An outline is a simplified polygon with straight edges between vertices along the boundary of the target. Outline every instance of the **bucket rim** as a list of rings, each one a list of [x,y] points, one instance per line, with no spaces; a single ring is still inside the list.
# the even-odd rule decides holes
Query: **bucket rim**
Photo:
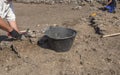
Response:
[[[51,39],[58,40],[62,40],[66,39],[73,38],[76,36],[77,32],[77,31],[70,28],[66,28],[64,29],[72,30],[73,31],[73,35],[68,37],[60,38],[54,38],[46,34],[46,33],[45,31],[45,35]],[[65,27],[61,27],[59,28],[63,28]],[[55,28],[57,27],[52,27]],[[50,28],[47,30],[48,31]]]

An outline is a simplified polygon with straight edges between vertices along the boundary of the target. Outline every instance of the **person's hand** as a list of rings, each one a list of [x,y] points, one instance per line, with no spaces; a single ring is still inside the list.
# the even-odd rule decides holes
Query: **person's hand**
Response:
[[[12,37],[16,39],[21,40],[22,35],[17,32],[17,31],[13,29],[10,33],[9,31],[9,33]]]

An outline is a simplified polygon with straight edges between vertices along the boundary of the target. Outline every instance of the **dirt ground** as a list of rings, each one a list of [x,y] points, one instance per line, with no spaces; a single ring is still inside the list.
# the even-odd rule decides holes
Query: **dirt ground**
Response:
[[[116,14],[106,13],[108,12],[103,12],[95,8],[99,7],[103,7],[99,4],[98,3],[95,7],[91,7],[88,5],[84,6],[77,10],[73,10],[71,9],[77,5],[64,5],[58,4],[54,5],[36,4],[28,4],[14,3],[16,16],[17,16],[17,22],[19,26],[20,30],[24,30],[28,28],[32,30],[38,30],[42,31],[40,36],[38,37],[42,37],[44,34],[43,35],[44,30],[50,26],[54,26],[58,25],[59,26],[71,28],[76,30],[77,31],[77,35],[74,41],[72,48],[67,52],[56,52],[52,50],[43,48],[39,46],[36,44],[32,44],[28,41],[27,40],[23,41],[13,41],[13,43],[17,48],[20,57],[11,50],[11,48],[6,48],[2,50],[0,50],[0,75],[120,75],[120,36],[109,37],[105,38],[101,38],[100,35],[96,34],[94,28],[89,25],[88,17],[94,12],[99,13],[96,15],[98,15],[103,18],[107,21],[111,17],[117,16],[119,19],[118,21],[120,21],[120,5],[119,4],[117,10]],[[116,33],[120,32],[120,25],[116,25],[118,26],[114,26],[110,29],[106,27],[107,32],[112,33]],[[6,33],[2,31],[1,32],[0,30],[1,36],[6,35]]]

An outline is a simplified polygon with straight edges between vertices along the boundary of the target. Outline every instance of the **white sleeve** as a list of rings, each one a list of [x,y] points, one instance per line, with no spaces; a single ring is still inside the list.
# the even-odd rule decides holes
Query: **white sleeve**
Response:
[[[11,1],[10,8],[9,7],[8,12],[6,18],[8,21],[15,21],[16,18],[15,15],[12,2]]]
[[[2,4],[1,0],[0,1],[0,18],[2,15]]]

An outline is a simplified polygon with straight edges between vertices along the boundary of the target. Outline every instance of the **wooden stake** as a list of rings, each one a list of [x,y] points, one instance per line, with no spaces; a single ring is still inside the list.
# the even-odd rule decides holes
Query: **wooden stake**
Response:
[[[120,33],[116,33],[112,34],[104,35],[101,37],[110,37],[120,35]]]

